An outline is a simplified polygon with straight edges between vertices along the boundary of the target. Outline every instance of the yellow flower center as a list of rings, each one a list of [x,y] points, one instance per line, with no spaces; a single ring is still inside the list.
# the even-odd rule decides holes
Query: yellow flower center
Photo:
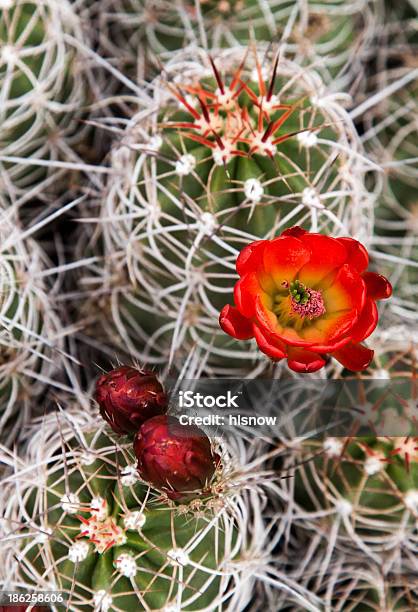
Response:
[[[274,297],[273,311],[278,318],[278,322],[283,326],[291,326],[298,330],[302,328],[305,324],[321,316],[326,312],[324,303],[321,292],[305,287],[300,281],[296,280],[289,283],[285,280],[282,284],[284,290],[277,292]]]

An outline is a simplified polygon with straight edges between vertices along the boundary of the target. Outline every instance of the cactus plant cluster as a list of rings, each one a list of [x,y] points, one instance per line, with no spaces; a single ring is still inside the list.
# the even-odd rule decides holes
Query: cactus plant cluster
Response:
[[[10,588],[23,584],[59,589],[66,595],[71,610],[95,609],[204,610],[220,606],[226,610],[242,609],[251,598],[252,572],[259,565],[264,536],[261,527],[260,505],[254,500],[249,510],[244,485],[237,486],[232,472],[216,473],[216,483],[205,497],[195,499],[188,504],[173,502],[140,479],[131,444],[118,440],[95,414],[88,415],[78,408],[68,409],[60,415],[50,415],[41,422],[34,423],[28,433],[29,442],[25,459],[19,459],[4,481],[7,492],[4,498],[2,527]],[[15,463],[11,455],[2,451],[2,460],[10,465]]]
[[[224,0],[217,2],[210,0],[187,0],[177,3],[160,0],[154,2],[147,0],[109,0],[102,5],[95,16],[98,26],[100,41],[105,56],[113,59],[134,77],[138,75],[147,76],[145,68],[148,63],[158,65],[159,59],[164,60],[171,52],[183,47],[197,45],[206,48],[232,48],[238,45],[246,45],[252,40],[278,42],[286,41],[287,53],[301,65],[314,65],[326,81],[336,86],[336,90],[343,86],[348,87],[359,78],[359,72],[363,69],[361,57],[370,51],[370,45],[379,23],[379,2],[365,0],[344,2],[337,0],[322,2],[317,0],[299,1],[295,3],[285,0],[274,0],[270,2],[259,0]],[[93,2],[92,13],[97,9]]]
[[[263,610],[384,612],[417,608],[418,422],[416,292],[418,285],[416,138],[416,2],[371,0],[0,0],[0,591],[60,591],[65,601],[50,607],[59,611],[256,612]],[[191,419],[217,416],[217,390],[226,386],[255,425],[182,424],[182,412]],[[211,385],[212,406],[185,408],[178,390],[188,389],[195,400],[200,384]],[[259,417],[277,418],[259,427]]]
[[[296,223],[308,229],[349,235],[358,230],[367,245],[371,228],[364,222],[359,226],[360,215],[370,215],[373,203],[364,185],[364,173],[372,167],[364,156],[359,139],[337,97],[329,93],[317,74],[259,48],[248,52],[236,47],[208,58],[204,52],[197,62],[186,51],[176,54],[152,84],[153,106],[132,119],[119,145],[112,153],[113,174],[103,192],[102,221],[105,270],[95,281],[102,284],[104,277],[120,277],[121,284],[111,283],[107,313],[130,352],[138,358],[157,363],[182,358],[196,344],[211,355],[208,364],[217,373],[233,359],[239,366],[258,361],[251,344],[233,347],[218,328],[217,315],[234,283],[234,265],[238,252],[251,240],[270,238]],[[92,286],[94,280],[88,277],[82,280]]]

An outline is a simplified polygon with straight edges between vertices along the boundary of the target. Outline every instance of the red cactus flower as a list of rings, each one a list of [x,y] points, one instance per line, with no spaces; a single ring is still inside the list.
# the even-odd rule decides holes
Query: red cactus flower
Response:
[[[127,366],[122,366],[103,375],[97,380],[95,398],[99,405],[101,415],[109,424],[115,432],[119,434],[136,433],[141,425],[148,419],[154,416],[166,413],[168,400],[163,388],[153,371],[142,370]]]
[[[237,259],[236,266],[240,278],[234,289],[235,307],[228,305],[223,308],[220,315],[220,325],[225,332],[237,339],[249,339],[254,337],[260,349],[274,361],[287,358],[289,368],[297,372],[315,372],[325,365],[325,355],[330,354],[349,370],[358,371],[367,368],[373,357],[373,352],[360,343],[371,334],[377,325],[378,315],[375,300],[391,297],[392,288],[388,280],[379,274],[367,271],[369,260],[367,250],[357,241],[350,238],[336,238],[308,232],[298,227],[293,227],[272,240],[256,241],[244,248]]]
[[[177,499],[204,490],[208,485],[220,460],[219,456],[212,451],[211,444],[204,431],[195,426],[183,425],[174,417],[166,416],[155,416],[142,425],[134,440],[134,451],[138,461],[138,470],[142,478],[156,488],[162,490],[172,499]]]

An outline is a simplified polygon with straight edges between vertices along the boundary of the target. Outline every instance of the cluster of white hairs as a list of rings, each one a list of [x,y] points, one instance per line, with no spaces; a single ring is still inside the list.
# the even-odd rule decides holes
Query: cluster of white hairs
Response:
[[[80,160],[75,146],[81,142],[85,129],[77,119],[82,119],[84,110],[92,95],[87,79],[86,61],[80,54],[79,50],[84,44],[84,37],[79,19],[68,0],[1,0],[0,5],[1,12],[0,37],[0,194],[14,204],[21,205],[39,199],[45,201],[46,192],[58,187],[65,190],[67,169],[77,169]]]

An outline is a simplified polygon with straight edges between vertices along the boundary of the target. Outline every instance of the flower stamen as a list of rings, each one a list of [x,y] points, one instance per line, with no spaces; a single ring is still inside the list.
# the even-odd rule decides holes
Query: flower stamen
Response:
[[[289,292],[291,299],[291,305],[292,311],[302,317],[306,317],[311,320],[325,314],[325,308],[321,292],[311,289],[305,287],[298,279],[289,283]]]

